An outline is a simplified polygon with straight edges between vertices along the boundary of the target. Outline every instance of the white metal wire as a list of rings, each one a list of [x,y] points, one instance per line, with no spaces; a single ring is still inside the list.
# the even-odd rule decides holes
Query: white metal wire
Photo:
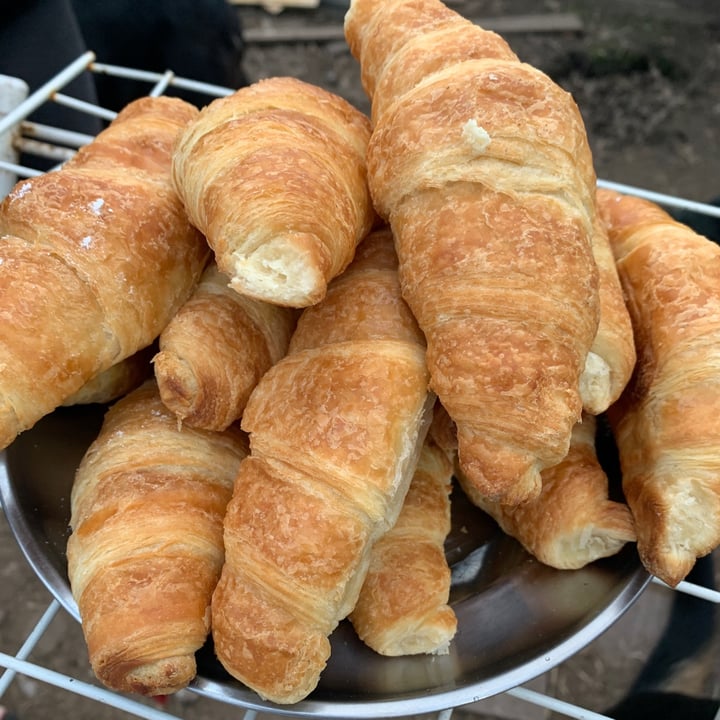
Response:
[[[720,591],[715,590],[703,587],[696,584],[685,581],[681,581],[674,589],[678,591],[716,604],[720,604]],[[652,578],[653,582],[665,587],[670,587],[657,578]]]
[[[132,715],[149,720],[182,720],[176,716],[143,704],[130,698],[116,694],[83,681],[33,663],[22,660],[14,656],[0,652],[0,666],[7,667],[11,671],[56,687],[67,690],[78,695],[124,711]]]
[[[579,720],[612,720],[612,718],[577,706],[567,702],[552,698],[533,690],[521,687],[508,690],[505,694],[549,710],[555,713]]]
[[[173,72],[158,73],[96,62],[95,54],[89,51],[76,59],[0,120],[0,134],[20,128],[20,136],[17,141],[19,149],[36,153],[47,158],[65,160],[78,148],[91,141],[93,136],[30,122],[26,119],[46,102],[54,102],[110,121],[116,116],[115,112],[60,93],[61,88],[86,71],[148,82],[148,95],[161,95],[171,86],[204,93],[211,97],[222,97],[233,93],[232,89],[175,76]],[[0,678],[0,700],[18,674],[23,675],[121,710],[147,720],[183,720],[178,717],[101,687],[90,684],[27,661],[32,650],[48,628],[61,606],[53,600],[17,652],[11,654],[0,651],[0,668],[7,668]],[[506,695],[564,716],[581,720],[612,720],[612,718],[523,687],[507,690]],[[663,205],[720,217],[720,209],[711,205],[636,187],[600,179],[597,185],[645,198]],[[683,581],[674,589],[714,603],[720,603],[720,592]],[[8,170],[20,178],[38,176],[42,171],[0,159],[0,169]],[[450,720],[453,712],[452,708],[437,713],[437,720]],[[258,713],[247,709],[242,716],[243,720],[254,720]],[[666,584],[654,578],[654,582],[672,591]],[[720,710],[715,719],[720,720]]]
[[[601,179],[599,179],[597,183],[600,188],[613,189],[624,194],[634,195],[663,205],[679,209],[683,209],[708,215],[714,217],[720,217],[720,208],[709,204],[688,200],[684,198],[661,193],[646,189]]]
[[[52,621],[60,607],[59,603],[55,600],[53,600],[34,628],[30,633],[21,647],[14,657],[19,660],[26,660]],[[0,678],[0,698],[2,697],[16,675],[16,671],[12,669],[8,669]]]

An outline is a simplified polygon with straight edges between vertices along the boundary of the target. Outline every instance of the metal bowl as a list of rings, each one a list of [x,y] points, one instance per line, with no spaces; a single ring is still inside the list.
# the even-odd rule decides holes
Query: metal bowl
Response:
[[[482,512],[470,505],[459,490],[453,494],[453,528],[445,546],[452,569],[451,602],[458,617],[458,632],[447,655],[388,658],[374,653],[359,641],[348,621],[341,623],[331,637],[332,656],[316,690],[305,700],[288,707],[262,701],[255,693],[230,677],[215,659],[211,641],[197,653],[198,675],[189,688],[201,695],[244,708],[297,717],[352,718],[397,717],[434,712],[487,698],[534,679],[573,655],[611,626],[643,591],[650,578],[639,562],[635,547],[631,543],[617,555],[575,571],[556,571],[536,561]],[[68,533],[70,489],[78,462],[100,428],[105,406],[90,405],[58,409],[20,437],[3,453],[0,463],[0,498],[12,531],[30,566],[66,611],[80,620],[67,580],[65,549]],[[616,462],[609,443],[601,443],[597,449],[614,486],[618,484]]]

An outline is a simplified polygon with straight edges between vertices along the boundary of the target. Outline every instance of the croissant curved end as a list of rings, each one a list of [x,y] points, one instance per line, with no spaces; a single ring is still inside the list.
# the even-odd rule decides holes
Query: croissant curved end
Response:
[[[231,258],[231,286],[240,293],[261,300],[296,308],[311,306],[320,301],[325,296],[327,281],[321,269],[314,263],[311,256],[307,251],[307,246],[314,242],[316,238],[297,235],[292,237],[289,243],[287,237],[278,237],[271,239],[249,252],[236,251]]]

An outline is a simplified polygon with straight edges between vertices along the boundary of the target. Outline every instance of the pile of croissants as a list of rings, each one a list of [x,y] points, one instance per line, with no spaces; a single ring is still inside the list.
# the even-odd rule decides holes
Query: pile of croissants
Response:
[[[635,542],[646,570],[674,586],[720,542],[720,249],[647,201],[598,188],[585,129],[574,100],[543,73],[518,59],[502,38],[466,20],[437,0],[352,0],[344,29],[372,107],[370,118],[325,89],[286,76],[262,80],[198,109],[178,99],[150,96],[131,103],[98,137],[58,170],[18,183],[0,206],[0,445],[4,447],[61,404],[108,402],[103,426],[78,467],[72,490],[68,572],[94,671],[103,684],[118,690],[160,696],[187,686],[196,673],[195,654],[211,634],[217,658],[230,674],[267,700],[294,704],[314,691],[330,653],[329,635],[345,617],[368,646],[385,655],[447,652],[457,628],[443,546],[450,528],[450,491],[454,477],[468,497],[541,562],[562,569],[579,568]],[[601,415],[612,431],[622,470],[623,502],[609,499],[608,480],[595,451],[596,419]]]

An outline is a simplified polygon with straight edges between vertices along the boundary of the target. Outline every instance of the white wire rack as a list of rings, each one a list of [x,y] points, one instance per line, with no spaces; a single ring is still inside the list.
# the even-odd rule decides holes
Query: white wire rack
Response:
[[[158,73],[97,62],[93,52],[87,52],[68,65],[30,95],[23,93],[23,83],[14,78],[0,78],[0,199],[9,191],[18,179],[38,175],[44,172],[18,163],[21,153],[50,158],[60,164],[73,155],[77,149],[91,141],[93,136],[31,122],[27,118],[45,103],[56,103],[107,120],[112,120],[117,113],[100,106],[77,99],[62,92],[65,86],[84,72],[101,73],[148,83],[148,95],[159,96],[172,87],[206,94],[210,99],[231,94],[231,89],[176,76],[173,72]],[[120,710],[131,716],[155,720],[182,720],[182,717],[142,703],[137,700],[29,661],[31,654],[62,608],[56,599],[51,598],[47,607],[20,647],[16,650],[0,647],[0,668],[6,668],[0,678],[0,704],[5,693],[18,676],[24,676]],[[582,720],[613,720],[606,716],[526,687],[517,687],[506,691],[505,695],[567,717]],[[686,210],[720,218],[720,208],[707,204],[606,180],[599,180],[598,185],[648,199],[668,207]],[[652,582],[668,591],[685,593],[714,604],[720,604],[720,591],[683,581],[674,590],[655,578]],[[258,714],[254,709],[241,710],[243,720],[254,720]],[[455,709],[451,708],[438,713],[437,720],[450,720]]]

